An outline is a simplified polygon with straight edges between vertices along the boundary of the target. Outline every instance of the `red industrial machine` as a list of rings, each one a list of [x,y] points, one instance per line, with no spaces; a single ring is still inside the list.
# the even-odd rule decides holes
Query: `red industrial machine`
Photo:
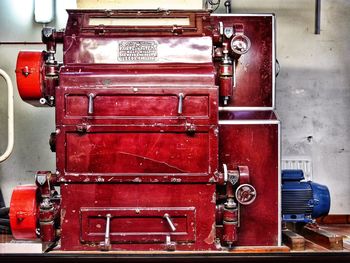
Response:
[[[18,239],[40,239],[46,243],[60,242],[59,248],[66,251],[101,250],[173,250],[196,251],[225,250],[238,246],[277,246],[281,244],[280,231],[279,122],[274,112],[275,47],[274,46],[274,15],[214,15],[207,11],[186,11],[68,10],[69,17],[66,29],[61,31],[45,27],[42,32],[43,42],[48,48],[44,51],[23,51],[19,53],[16,70],[18,89],[23,100],[32,104],[56,107],[56,131],[51,134],[50,147],[56,154],[57,168],[55,172],[41,171],[37,173],[35,185],[17,187],[13,192],[10,209],[10,219],[13,236]],[[56,46],[63,42],[63,63],[57,62],[55,56]]]

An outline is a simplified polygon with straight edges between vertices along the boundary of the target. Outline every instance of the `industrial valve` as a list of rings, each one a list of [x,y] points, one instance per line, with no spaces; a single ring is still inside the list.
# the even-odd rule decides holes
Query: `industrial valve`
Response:
[[[246,205],[252,204],[255,200],[256,196],[256,191],[254,187],[248,183],[250,182],[249,170],[247,166],[239,166],[234,170],[228,170],[227,164],[223,164],[223,182],[225,189],[224,203],[219,203],[217,206],[217,216],[223,220],[217,222],[218,225],[222,224],[223,232],[223,236],[222,240],[224,244],[228,246],[228,248],[232,248],[234,244],[238,239],[238,229],[240,220],[239,215],[240,214],[239,209],[240,209],[239,204]]]
[[[248,205],[254,202],[256,198],[256,191],[254,187],[252,185],[248,184],[242,184],[236,189],[235,196],[238,202],[243,205]]]
[[[234,53],[238,55],[241,55],[247,53],[250,48],[251,44],[250,39],[246,36],[243,34],[236,34],[231,40],[231,48]]]
[[[220,90],[220,94],[222,98],[223,96],[223,101],[224,105],[228,105],[227,104],[232,95],[233,83],[233,63],[229,55],[229,52],[227,44],[223,44],[223,51],[222,49],[223,56],[220,65],[220,84],[219,82]]]

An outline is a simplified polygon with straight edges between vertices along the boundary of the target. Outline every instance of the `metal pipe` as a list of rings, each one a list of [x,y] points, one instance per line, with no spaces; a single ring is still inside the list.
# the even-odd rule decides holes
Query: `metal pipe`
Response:
[[[105,238],[104,243],[107,250],[110,246],[110,226],[111,214],[107,214],[106,217],[107,218],[106,225]]]
[[[37,41],[32,42],[22,41],[0,41],[0,45],[44,45],[44,43],[42,42],[35,42]]]
[[[12,82],[9,76],[6,72],[1,69],[0,70],[0,74],[5,80],[7,84],[8,92],[8,142],[7,147],[5,151],[0,157],[0,162],[4,161],[9,157],[12,152],[14,144],[14,106],[13,87]]]
[[[321,16],[321,0],[315,0],[315,34],[320,34],[320,30]]]

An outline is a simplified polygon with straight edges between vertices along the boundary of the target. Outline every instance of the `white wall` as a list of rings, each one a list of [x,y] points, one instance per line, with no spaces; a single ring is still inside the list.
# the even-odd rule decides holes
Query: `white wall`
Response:
[[[321,35],[314,35],[314,0],[287,1],[283,0],[233,0],[233,9],[234,13],[274,12],[277,17],[277,56],[281,65],[281,71],[277,81],[277,109],[282,120],[283,142],[283,156],[309,156],[313,162],[313,177],[315,181],[328,185],[332,196],[332,204],[331,213],[350,213],[350,63],[349,45],[350,41],[350,1],[345,0],[331,1],[322,1]],[[37,170],[55,170],[55,155],[49,151],[48,141],[49,135],[54,129],[54,109],[33,107],[21,101],[15,88],[15,147],[12,156],[4,163],[0,164],[0,184],[8,205],[13,186],[18,184],[33,183],[34,175]],[[40,41],[41,25],[33,23],[33,1],[13,0],[1,0],[0,5],[0,41]],[[18,51],[24,49],[42,49],[43,45],[0,45],[0,67],[8,72],[15,83],[14,70]],[[0,151],[5,150],[7,129],[6,112],[6,101],[4,81],[0,78]],[[59,28],[64,27],[66,17],[63,6],[75,4],[73,0],[56,0],[57,19],[52,24]],[[307,136],[312,136],[311,141],[307,140]],[[218,11],[224,11],[222,5]]]

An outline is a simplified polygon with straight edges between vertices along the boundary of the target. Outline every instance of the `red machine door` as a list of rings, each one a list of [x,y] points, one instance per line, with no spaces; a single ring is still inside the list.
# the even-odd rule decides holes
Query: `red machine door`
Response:
[[[173,126],[140,126],[136,125],[100,126],[79,125],[61,127],[57,137],[57,166],[61,176],[61,181],[92,182],[98,181],[104,182],[213,182],[217,179],[213,175],[217,168],[217,145],[216,126],[184,125]]]

